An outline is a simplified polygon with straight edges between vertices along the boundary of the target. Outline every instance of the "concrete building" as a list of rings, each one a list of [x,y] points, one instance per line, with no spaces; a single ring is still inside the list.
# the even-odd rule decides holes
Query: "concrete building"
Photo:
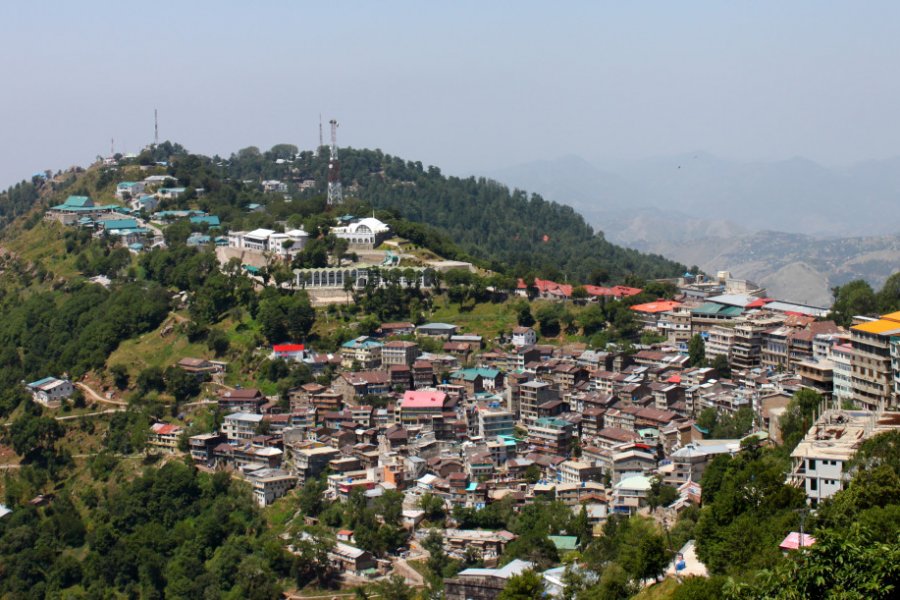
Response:
[[[146,441],[147,445],[169,453],[177,453],[179,440],[184,430],[181,426],[164,423],[155,423],[150,428]]]
[[[853,390],[853,399],[859,406],[868,410],[877,410],[896,406],[894,395],[894,372],[891,351],[891,340],[900,334],[900,311],[883,316],[879,319],[863,322],[850,328],[853,351],[851,359],[851,382]]]
[[[260,470],[252,471],[246,475],[247,480],[251,483],[255,500],[259,506],[263,507],[271,505],[276,500],[284,496],[289,491],[295,487],[297,483],[297,477],[284,470],[280,469],[265,468]]]
[[[221,432],[229,441],[238,441],[249,440],[257,435],[259,426],[263,419],[262,414],[256,414],[237,412],[226,416],[221,427]]]
[[[45,378],[26,384],[27,388],[32,395],[33,400],[37,403],[48,408],[59,408],[64,400],[70,397],[74,392],[74,387],[68,379],[60,379],[53,377],[45,377]]]
[[[809,503],[814,507],[822,500],[829,498],[842,489],[853,475],[845,468],[863,442],[881,433],[900,429],[900,412],[886,412],[829,410],[824,412],[791,454],[793,464],[790,480],[794,485],[802,486]]]
[[[503,409],[496,403],[491,404],[479,403],[475,409],[477,421],[477,433],[484,439],[500,436],[508,436],[513,435],[514,431],[515,420],[513,414],[509,411]]]
[[[348,224],[332,228],[329,232],[339,239],[343,239],[347,241],[350,249],[359,249],[370,250],[381,244],[381,242],[388,238],[390,234],[390,229],[388,225],[373,217],[368,217],[356,220]]]
[[[395,340],[397,341],[389,341],[385,343],[382,349],[382,364],[386,366],[395,365],[404,365],[411,366],[415,361],[419,353],[419,349],[416,343],[408,341]]]
[[[559,465],[558,470],[562,483],[569,484],[579,484],[590,481],[597,481],[602,475],[602,468],[591,462],[575,460],[567,460]]]
[[[519,419],[526,422],[538,419],[538,407],[546,402],[558,399],[558,392],[552,388],[550,383],[542,381],[528,381],[518,385],[519,413]]]
[[[519,326],[514,328],[512,332],[512,344],[517,347],[533,346],[537,341],[537,337],[536,333],[532,328]]]
[[[571,448],[573,425],[569,421],[553,417],[536,419],[528,425],[528,443],[534,446],[538,452],[564,457],[568,455]]]

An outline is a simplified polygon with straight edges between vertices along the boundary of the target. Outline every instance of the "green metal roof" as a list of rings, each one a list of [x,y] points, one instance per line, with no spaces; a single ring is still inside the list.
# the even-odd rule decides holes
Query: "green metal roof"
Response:
[[[548,536],[548,538],[555,546],[557,550],[570,551],[576,550],[578,538],[575,536]]]
[[[94,205],[90,198],[86,196],[82,196],[70,195],[66,200],[62,206],[77,207],[90,207]]]

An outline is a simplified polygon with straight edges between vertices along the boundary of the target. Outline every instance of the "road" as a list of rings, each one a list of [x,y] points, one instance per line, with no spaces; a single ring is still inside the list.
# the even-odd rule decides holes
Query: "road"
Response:
[[[424,579],[420,573],[410,566],[406,560],[398,557],[392,561],[394,573],[403,576],[408,584],[414,587],[424,587],[425,584]]]
[[[120,406],[127,406],[127,402],[118,400],[109,399],[105,397],[86,384],[81,382],[76,382],[74,385],[83,391],[95,401],[108,404],[112,404]]]
[[[701,562],[697,556],[694,540],[689,540],[681,549],[679,552],[683,557],[685,564],[685,568],[676,573],[675,566],[677,559],[670,564],[666,571],[666,576],[701,576],[706,577],[708,574],[706,566]]]
[[[58,421],[63,421],[79,419],[85,417],[97,416],[116,413],[126,410],[126,406],[118,406],[115,408],[107,409],[105,410],[79,414],[62,416],[57,416],[54,418]]]

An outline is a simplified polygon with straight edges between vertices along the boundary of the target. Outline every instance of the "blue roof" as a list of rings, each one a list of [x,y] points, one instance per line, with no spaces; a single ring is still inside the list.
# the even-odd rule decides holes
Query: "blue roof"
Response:
[[[135,250],[142,250],[145,246],[141,243],[136,242],[129,245],[129,248]]]

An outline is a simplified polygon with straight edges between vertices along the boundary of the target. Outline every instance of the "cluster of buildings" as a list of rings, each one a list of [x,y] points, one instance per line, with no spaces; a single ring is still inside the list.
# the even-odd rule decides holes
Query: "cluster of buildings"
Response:
[[[846,404],[873,411],[897,408],[900,404],[900,313],[887,314],[877,318],[857,316],[847,330],[825,319],[828,309],[780,301],[766,296],[765,291],[743,281],[745,290],[719,293],[722,289],[705,284],[699,287],[682,279],[677,299],[634,305],[631,309],[646,331],[654,332],[665,338],[668,344],[685,353],[690,338],[699,334],[703,340],[708,361],[723,356],[734,370],[758,371],[768,374],[790,374],[799,378],[803,386],[813,389],[838,405]]]

